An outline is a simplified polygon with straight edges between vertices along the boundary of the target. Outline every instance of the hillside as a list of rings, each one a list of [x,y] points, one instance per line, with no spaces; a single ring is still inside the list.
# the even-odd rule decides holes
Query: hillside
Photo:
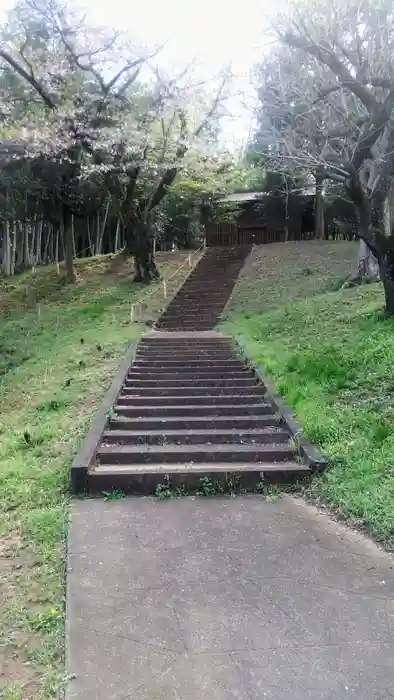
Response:
[[[356,242],[325,242],[311,241],[309,242],[290,242],[284,245],[282,243],[263,246],[255,246],[245,264],[233,293],[229,309],[233,312],[244,310],[247,314],[263,309],[267,309],[288,302],[340,288],[347,277],[355,270],[357,247]]]
[[[354,244],[334,243],[300,243],[261,247],[253,252],[234,291],[222,328],[235,336],[242,337],[256,363],[264,367],[301,422],[309,439],[320,447],[330,460],[330,467],[323,475],[315,477],[308,491],[309,495],[332,505],[339,513],[366,528],[389,547],[394,547],[394,483],[393,476],[394,454],[394,320],[383,315],[383,291],[378,283],[340,291],[333,291],[351,268],[355,253]]]
[[[63,681],[63,665],[64,541],[67,521],[68,471],[72,460],[129,343],[147,327],[144,323],[130,323],[130,305],[144,298],[141,320],[155,318],[165,302],[160,288],[135,285],[131,283],[132,267],[119,256],[102,256],[77,261],[78,283],[66,286],[55,267],[40,268],[0,282],[0,627],[5,646],[0,649],[0,693],[2,700],[45,700],[56,697]],[[159,269],[166,279],[178,271],[169,284],[169,292],[180,284],[188,270],[186,254],[158,254]]]

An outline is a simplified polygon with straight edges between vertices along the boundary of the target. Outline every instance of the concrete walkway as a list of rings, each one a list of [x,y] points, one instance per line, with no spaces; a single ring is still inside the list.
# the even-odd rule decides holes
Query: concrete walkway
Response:
[[[394,696],[394,587],[392,560],[369,541],[330,520],[311,507],[287,497],[272,504],[253,496],[244,498],[202,499],[187,498],[162,502],[148,498],[105,502],[98,500],[77,501],[73,504],[69,549],[67,644],[68,648],[69,700],[341,700],[392,700]]]

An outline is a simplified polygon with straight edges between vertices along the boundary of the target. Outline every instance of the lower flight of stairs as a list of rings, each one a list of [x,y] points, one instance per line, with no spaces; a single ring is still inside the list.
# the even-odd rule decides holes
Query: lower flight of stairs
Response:
[[[200,331],[213,329],[232,292],[235,283],[247,257],[251,250],[251,246],[228,246],[208,248],[177,294],[154,326],[159,330],[166,331]]]
[[[217,333],[163,333],[153,332],[142,339],[106,426],[96,453],[96,457],[88,472],[88,489],[96,492],[118,489],[141,494],[154,492],[157,486],[168,481],[194,486],[205,476],[215,479],[236,475],[245,488],[254,487],[264,474],[282,473],[288,475],[304,475],[310,472],[309,467],[300,461],[289,431],[267,397],[265,388],[251,368],[235,354],[229,339]]]

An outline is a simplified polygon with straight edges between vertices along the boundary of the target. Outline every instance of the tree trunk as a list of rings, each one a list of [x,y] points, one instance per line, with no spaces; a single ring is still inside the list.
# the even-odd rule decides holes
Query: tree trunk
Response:
[[[9,222],[7,219],[4,223],[3,234],[3,271],[5,276],[11,276],[11,255],[12,257],[11,248],[11,244],[10,227]]]
[[[36,243],[36,257],[35,255],[37,265],[42,263],[42,237],[43,225],[43,221],[41,218],[38,223],[38,229]]]
[[[143,222],[140,222],[135,231],[135,244],[134,255],[136,275],[135,280],[137,282],[142,282],[149,284],[152,278],[150,268],[150,255],[149,242],[147,236],[146,227]]]
[[[136,274],[134,281],[148,284],[154,279],[160,278],[155,259],[153,241],[153,237],[149,229],[147,222],[142,219],[136,225],[134,229],[134,258]]]
[[[63,211],[62,223],[64,239],[65,259],[65,277],[67,283],[72,283],[76,281],[76,275],[74,265],[74,246],[73,225],[72,216],[67,211]]]
[[[369,249],[364,240],[360,240],[358,253],[357,276],[359,280],[366,279],[373,281],[380,281],[380,273],[378,261],[371,250]]]
[[[314,223],[315,231],[314,229],[315,239],[323,240],[325,236],[324,211],[323,188],[324,176],[317,170],[315,177],[316,186],[315,201],[315,219]]]
[[[101,224],[102,225],[99,225],[100,219],[99,213],[98,216],[99,217],[98,224],[99,231],[98,240],[98,247],[97,254],[102,254],[103,248],[103,243],[104,235],[107,223],[111,200],[112,199],[108,198],[107,205],[105,211],[104,218]]]
[[[384,289],[385,297],[385,308],[387,313],[394,316],[394,251],[389,251],[383,255],[380,264],[380,274]]]
[[[92,242],[92,240],[90,232],[90,219],[88,216],[87,221],[87,232],[88,242],[90,254],[92,256],[94,256],[94,245]]]
[[[23,268],[25,269],[31,266],[29,239],[30,228],[29,223],[25,222],[21,226],[22,232],[21,230],[21,235],[23,235]]]
[[[119,233],[120,225],[120,221],[119,219],[117,220],[115,237],[114,248],[114,253],[117,253],[119,249]]]
[[[151,280],[149,268],[149,247],[147,243],[146,228],[143,220],[136,220],[134,216],[129,216],[128,220],[125,227],[125,238],[126,242],[124,250],[125,257],[134,256],[135,276],[133,281],[139,283],[143,282],[149,284]]]
[[[56,235],[55,254],[55,262],[58,267],[59,261],[59,231],[57,228]]]
[[[389,189],[386,199],[384,203],[384,231],[387,236],[391,236],[393,232],[394,224],[394,179],[391,177]]]
[[[16,225],[14,220],[13,223],[13,229],[12,244],[11,269],[11,275],[15,274],[16,262],[17,242],[17,238]]]

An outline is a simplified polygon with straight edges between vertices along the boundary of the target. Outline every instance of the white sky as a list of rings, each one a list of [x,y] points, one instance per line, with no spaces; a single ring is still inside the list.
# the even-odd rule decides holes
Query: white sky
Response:
[[[229,146],[236,146],[246,139],[250,128],[252,92],[250,86],[250,69],[264,51],[264,15],[269,9],[269,0],[200,0],[192,3],[185,0],[100,0],[82,0],[93,23],[125,30],[139,43],[151,46],[167,43],[157,63],[164,63],[170,68],[180,70],[194,58],[198,61],[202,74],[207,78],[218,74],[222,66],[231,62],[237,81],[236,89],[245,93],[249,108],[242,106],[245,100],[241,97],[232,99],[230,106],[233,118],[225,123],[225,138]],[[14,4],[13,0],[0,0],[0,15]]]
[[[237,78],[234,91],[242,93],[228,103],[232,116],[223,122],[224,138],[229,147],[238,148],[246,141],[251,124],[254,93],[251,88],[250,71],[264,50],[264,14],[269,0],[199,0],[192,2],[185,0],[117,0],[83,0],[91,15],[98,23],[110,26],[119,26],[129,31],[138,42],[156,45],[168,42],[158,58],[160,65],[164,61],[170,69],[181,71],[193,58],[197,60],[202,75],[206,78],[217,75],[222,67],[231,61],[233,70]]]

